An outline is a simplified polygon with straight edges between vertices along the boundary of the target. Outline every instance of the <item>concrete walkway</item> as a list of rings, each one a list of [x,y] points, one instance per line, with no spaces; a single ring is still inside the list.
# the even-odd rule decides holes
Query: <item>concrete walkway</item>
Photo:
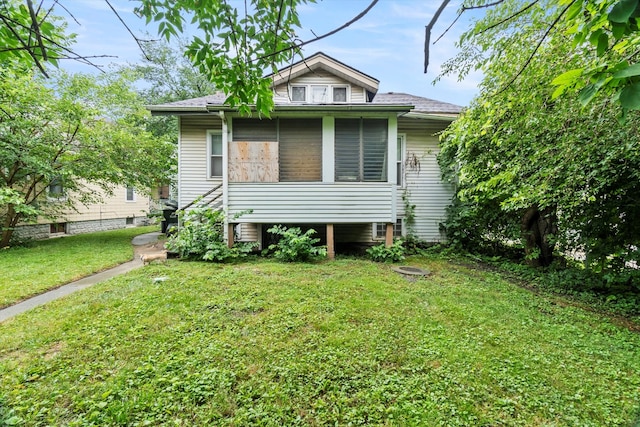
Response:
[[[67,284],[55,289],[28,299],[16,304],[0,310],[0,322],[2,322],[31,309],[47,303],[111,278],[128,272],[143,266],[139,256],[142,252],[137,248],[135,255],[133,260],[104,271],[89,276]],[[133,238],[132,243],[135,247],[141,247],[156,242],[161,233],[155,232],[137,236]]]

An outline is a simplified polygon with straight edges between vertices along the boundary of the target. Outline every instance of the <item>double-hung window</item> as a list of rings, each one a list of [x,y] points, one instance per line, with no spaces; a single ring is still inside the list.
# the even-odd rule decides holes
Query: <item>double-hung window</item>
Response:
[[[134,202],[135,200],[135,194],[134,187],[130,186],[127,186],[126,189],[126,201],[129,202]]]
[[[208,157],[209,155],[208,174],[209,178],[221,178],[223,174],[223,157],[222,134],[220,131],[208,131],[207,135],[208,137]]]
[[[334,103],[345,103],[349,102],[349,85],[292,85],[290,88],[290,97],[292,102],[305,102],[321,104]]]
[[[335,181],[340,182],[387,182],[388,140],[388,119],[365,119],[335,119]]]

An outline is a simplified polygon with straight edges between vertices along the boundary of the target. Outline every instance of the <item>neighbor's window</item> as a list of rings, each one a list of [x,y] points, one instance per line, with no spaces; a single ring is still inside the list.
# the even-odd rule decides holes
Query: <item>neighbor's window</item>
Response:
[[[129,185],[126,189],[126,201],[135,201],[135,195],[134,188],[130,186]]]
[[[341,102],[347,102],[347,87],[333,87],[333,101],[334,103]]]
[[[291,91],[291,100],[295,102],[305,102],[306,100],[306,86],[292,86]]]
[[[64,196],[64,191],[61,179],[59,178],[54,178],[50,183],[48,191],[48,196],[52,198],[60,198]]]
[[[379,182],[387,182],[388,119],[335,119],[335,180],[339,182],[360,182],[364,181]]]
[[[209,178],[218,178],[222,177],[223,173],[223,155],[222,136],[221,132],[210,131],[208,134],[209,138]]]

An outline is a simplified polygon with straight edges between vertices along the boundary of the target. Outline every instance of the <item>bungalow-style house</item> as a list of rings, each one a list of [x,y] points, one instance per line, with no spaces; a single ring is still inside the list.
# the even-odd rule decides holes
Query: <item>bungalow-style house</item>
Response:
[[[384,241],[391,245],[392,237],[407,234],[406,207],[413,205],[412,233],[429,242],[443,239],[439,227],[454,190],[441,181],[437,163],[438,139],[435,134],[448,126],[462,110],[460,106],[402,93],[378,93],[378,80],[322,53],[317,53],[272,75],[275,106],[270,118],[242,117],[234,109],[224,105],[225,95],[218,93],[204,97],[148,107],[153,114],[179,116],[179,136],[178,204],[181,209],[188,208],[199,198],[225,209],[229,223],[228,236],[230,244],[235,240],[264,242],[266,229],[273,224],[313,226],[327,242],[329,255],[333,257],[335,245],[343,243],[372,243]],[[234,219],[234,214],[250,211]]]

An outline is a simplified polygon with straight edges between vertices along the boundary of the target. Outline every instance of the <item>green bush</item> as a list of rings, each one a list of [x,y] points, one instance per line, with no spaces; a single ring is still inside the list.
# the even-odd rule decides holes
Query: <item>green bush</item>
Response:
[[[386,247],[384,243],[377,245],[367,249],[367,253],[373,261],[380,262],[397,262],[401,261],[405,259],[405,249],[403,245],[403,240],[397,238],[390,247]]]
[[[313,229],[310,229],[303,234],[299,227],[294,227],[288,228],[281,225],[276,225],[266,230],[270,233],[280,236],[278,243],[269,246],[268,250],[273,252],[274,257],[280,261],[291,262],[304,262],[316,257],[323,257],[327,255],[326,247],[322,246],[313,246],[320,241],[320,239],[311,237],[317,232]]]
[[[234,258],[245,256],[255,247],[255,243],[237,243],[230,249],[226,243],[224,237],[225,214],[221,211],[213,209],[207,206],[198,206],[186,212],[180,212],[181,225],[176,234],[170,236],[166,245],[167,249],[178,254],[180,258],[219,262]]]

